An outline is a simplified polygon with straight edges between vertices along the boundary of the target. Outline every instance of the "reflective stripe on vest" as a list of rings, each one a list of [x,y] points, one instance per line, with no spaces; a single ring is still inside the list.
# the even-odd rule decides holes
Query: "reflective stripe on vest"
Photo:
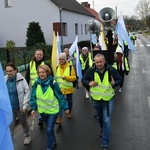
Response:
[[[127,46],[129,44],[125,41],[123,41],[125,46]]]
[[[56,97],[54,95],[53,89],[49,86],[46,92],[44,93],[43,93],[41,85],[37,85],[36,95],[37,99],[38,112],[41,113],[50,114],[54,114],[59,112],[59,106],[58,101]]]
[[[35,81],[38,77],[36,67],[35,61],[31,61],[33,62],[30,62],[30,80],[32,87]],[[44,65],[44,62],[42,62],[41,65]]]
[[[127,58],[125,56],[124,60],[126,71],[130,71],[130,70]]]
[[[73,88],[73,83],[62,79],[60,72],[60,68],[58,67],[56,71],[56,75],[55,78],[57,82],[58,83],[60,88],[67,89]],[[68,66],[65,70],[63,74],[63,76],[70,76],[70,66]]]
[[[102,99],[102,100],[107,101],[111,100],[111,99],[115,94],[114,89],[112,87],[110,81],[109,83],[109,78],[108,71],[106,71],[104,75],[103,81],[101,83],[101,80],[98,74],[98,73],[95,72],[94,75],[94,81],[97,82],[98,82],[98,86],[92,87],[90,87],[90,93],[91,97],[95,100],[99,100],[98,101]]]

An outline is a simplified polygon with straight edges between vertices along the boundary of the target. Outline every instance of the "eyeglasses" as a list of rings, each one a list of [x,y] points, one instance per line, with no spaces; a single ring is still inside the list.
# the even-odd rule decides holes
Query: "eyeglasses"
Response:
[[[15,70],[6,70],[6,72],[13,72]]]

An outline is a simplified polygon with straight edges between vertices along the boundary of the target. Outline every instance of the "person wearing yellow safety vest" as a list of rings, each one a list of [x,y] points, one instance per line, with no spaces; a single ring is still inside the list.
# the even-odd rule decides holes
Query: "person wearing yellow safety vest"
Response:
[[[88,47],[83,47],[82,49],[82,53],[81,53],[79,58],[80,60],[82,72],[82,76],[85,74],[88,68],[92,67],[93,63],[92,57],[90,52],[88,51]],[[85,92],[86,98],[89,98],[89,94],[88,89],[85,89]]]
[[[74,57],[69,55],[69,49],[68,48],[64,48],[63,51],[66,55],[67,59],[67,60],[69,63],[69,64],[74,66],[75,68],[75,58]]]
[[[44,60],[44,55],[42,49],[37,49],[34,55],[34,56],[30,62],[28,67],[26,71],[25,78],[28,84],[31,82],[31,86],[33,86],[34,83],[38,76],[37,75],[37,69],[39,65],[44,64],[46,65],[52,70],[50,63]],[[53,76],[53,71],[52,74]]]
[[[58,83],[62,93],[66,96],[68,102],[69,108],[69,115],[68,113],[67,117],[69,120],[72,116],[72,112],[73,100],[72,101],[73,97],[74,89],[73,85],[73,81],[77,80],[76,79],[76,75],[75,70],[73,66],[69,66],[71,65],[67,62],[66,54],[65,53],[61,53],[59,56],[59,64],[56,69],[56,71],[55,78]],[[56,122],[59,125],[61,125],[62,121],[62,113],[61,109],[58,117],[58,118]]]
[[[69,55],[69,49],[68,48],[64,48],[63,51],[66,54],[66,57],[67,57],[67,62],[69,62],[70,65],[73,66],[74,68],[76,68],[76,58],[75,57]],[[76,89],[79,89],[78,80],[77,81]],[[76,69],[75,69],[75,72],[76,72],[76,76],[77,76],[77,72],[76,72]],[[79,78],[77,77],[77,78]]]
[[[35,81],[38,77],[37,72],[37,67],[38,69],[39,65],[44,64],[46,65],[52,70],[50,63],[44,60],[44,55],[42,49],[37,49],[34,55],[34,56],[30,62],[28,67],[26,71],[25,78],[28,84],[29,84],[30,82],[32,87]],[[39,123],[37,124],[41,127],[43,127],[43,122],[41,116],[38,116]],[[53,75],[53,71],[51,74]]]
[[[118,46],[115,53],[115,60],[112,66],[117,70],[119,74],[122,78],[122,81],[120,85],[119,92],[120,94],[122,92],[122,88],[124,83],[124,74],[128,75],[128,74],[130,70],[130,68],[128,58],[126,55],[124,55],[122,48],[119,46]]]
[[[34,119],[35,115],[35,111],[37,110],[38,112],[42,117],[46,125],[47,129],[47,150],[52,150],[56,145],[56,139],[54,129],[55,124],[59,111],[60,107],[59,109],[60,105],[68,115],[69,111],[68,106],[68,103],[65,98],[60,89],[58,84],[54,79],[52,75],[51,77],[51,72],[50,68],[46,65],[40,65],[37,70],[38,78],[35,82],[32,88],[31,96],[30,100],[30,104],[31,108],[32,109],[31,114]]]
[[[135,40],[137,39],[137,35],[136,37],[135,33],[133,33],[130,38],[135,46]]]
[[[121,78],[117,71],[107,63],[104,55],[99,53],[100,54],[95,55],[94,59],[95,63],[95,65],[87,70],[87,71],[82,78],[82,82],[85,87],[89,88],[90,93],[94,108],[96,112],[97,119],[99,122],[100,128],[101,130],[99,136],[101,136],[102,137],[101,144],[103,150],[108,150],[109,148],[110,137],[111,127],[111,117],[113,109],[114,99],[115,93],[114,88],[120,84],[121,82]]]
[[[124,39],[123,41],[124,47],[124,51],[123,52],[126,57],[130,56],[129,55],[129,51],[128,44]]]

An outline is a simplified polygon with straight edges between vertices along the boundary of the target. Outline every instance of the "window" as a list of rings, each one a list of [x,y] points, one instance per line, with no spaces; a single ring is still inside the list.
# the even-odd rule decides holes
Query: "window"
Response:
[[[62,23],[62,34],[63,36],[67,36],[67,23]]]
[[[4,0],[5,2],[5,7],[12,7],[12,0]]]
[[[61,23],[59,22],[55,22],[57,23],[53,23],[53,31],[58,32],[60,36],[67,36],[67,23],[62,23],[62,27],[61,28]]]
[[[78,24],[76,22],[75,27],[75,35],[78,35]]]
[[[83,27],[81,23],[81,35],[83,35]]]
[[[87,36],[87,25],[85,23],[85,33]]]

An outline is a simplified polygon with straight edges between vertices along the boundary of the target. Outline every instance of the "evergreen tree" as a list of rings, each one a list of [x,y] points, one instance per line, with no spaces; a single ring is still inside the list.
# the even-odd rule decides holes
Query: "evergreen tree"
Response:
[[[30,22],[29,25],[28,29],[27,27],[27,32],[26,37],[27,37],[26,41],[26,45],[27,47],[32,46],[34,46],[38,43],[42,43],[40,42],[45,43],[44,33],[43,33],[39,24],[39,22]]]

